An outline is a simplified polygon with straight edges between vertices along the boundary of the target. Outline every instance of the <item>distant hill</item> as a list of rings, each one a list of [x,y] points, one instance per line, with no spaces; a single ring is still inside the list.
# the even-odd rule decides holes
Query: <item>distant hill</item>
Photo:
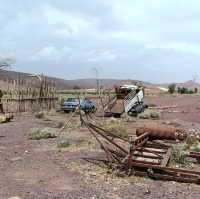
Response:
[[[91,88],[95,88],[97,87],[97,83],[96,79],[83,79],[67,80],[59,78],[51,77],[46,77],[50,80],[51,80],[55,81],[57,89],[72,89],[75,87],[85,89]],[[154,84],[147,82],[135,80],[127,79],[129,80],[109,79],[100,79],[99,81],[100,85],[107,89],[112,89],[115,85],[117,86],[125,84],[131,84],[137,82],[141,82],[150,92],[155,90],[160,91],[159,87],[162,87],[167,88],[170,83],[162,84]],[[19,72],[4,70],[0,70],[0,88],[6,86],[5,82],[7,79],[12,80],[16,80],[20,77],[22,79],[29,79],[31,74]],[[176,83],[177,87],[195,88],[196,87],[200,89],[200,84],[196,82],[192,81],[188,81],[184,83]]]
[[[85,79],[67,80],[59,78],[51,77],[46,77],[50,80],[52,80],[56,82],[56,85],[58,89],[73,89],[74,87],[83,88],[81,89],[93,88],[97,87],[97,80],[95,79]],[[13,80],[17,80],[20,76],[20,79],[30,79],[32,74],[25,73],[12,71],[4,70],[0,70],[0,84],[6,85],[2,82],[8,80],[6,79]],[[99,81],[100,85],[104,87],[105,88],[110,89],[114,87],[115,85],[118,86],[124,84],[130,84],[135,82],[139,82],[136,80],[128,80],[110,79],[100,79]],[[146,86],[151,84],[147,82],[141,82],[142,84]]]

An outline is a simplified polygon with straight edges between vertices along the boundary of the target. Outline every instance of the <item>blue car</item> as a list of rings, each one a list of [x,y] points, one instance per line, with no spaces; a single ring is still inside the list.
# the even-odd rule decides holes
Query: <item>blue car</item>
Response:
[[[90,100],[91,99],[85,98],[81,100],[80,105],[80,109],[86,112],[95,112],[96,111],[96,107],[95,103]]]
[[[63,110],[63,111],[68,113],[69,112],[73,112],[78,108],[79,104],[79,99],[74,97],[70,97],[72,98],[69,98],[65,101],[64,102],[61,106],[61,110]],[[96,106],[95,105],[92,101],[87,98],[82,98],[84,99],[80,99],[80,109],[86,112],[90,111],[94,111],[96,110]]]

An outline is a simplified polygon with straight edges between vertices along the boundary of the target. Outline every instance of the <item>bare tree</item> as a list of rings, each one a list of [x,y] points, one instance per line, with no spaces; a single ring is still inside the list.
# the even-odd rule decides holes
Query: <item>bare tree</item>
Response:
[[[10,58],[6,58],[8,59],[1,59],[0,62],[0,71],[4,70],[2,69],[10,68],[13,63],[13,60]],[[0,113],[4,113],[2,101],[3,93],[1,89],[0,90]]]
[[[0,71],[1,69],[10,68],[13,63],[13,59],[9,58],[5,58],[7,59],[1,59],[0,62]]]

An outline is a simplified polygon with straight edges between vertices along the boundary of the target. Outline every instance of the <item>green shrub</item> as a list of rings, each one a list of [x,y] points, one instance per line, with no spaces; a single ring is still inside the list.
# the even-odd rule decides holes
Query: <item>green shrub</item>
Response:
[[[189,149],[193,152],[200,152],[200,144],[199,144],[195,146],[193,146]]]
[[[178,87],[177,92],[181,94],[193,94],[198,92],[198,88],[194,88],[194,91],[193,89],[189,89],[184,87]]]
[[[29,135],[29,139],[36,140],[44,139],[55,138],[56,136],[54,129],[48,128],[42,128],[44,129],[40,128],[33,128],[30,134]]]
[[[199,141],[195,135],[188,135],[185,142],[186,144],[186,146],[187,150],[195,152],[200,152],[200,145]]]
[[[175,163],[181,164],[185,165],[183,164],[189,163],[186,160],[187,154],[192,151],[195,152],[200,152],[200,144],[197,138],[193,135],[188,135],[188,136],[183,144],[173,145],[172,148],[172,152],[171,161]]]
[[[186,158],[188,153],[187,152],[185,149],[185,146],[183,144],[179,144],[177,145],[173,145],[172,148],[171,158],[171,162],[178,164],[186,165],[185,164],[187,163]]]
[[[186,141],[185,141],[188,146],[188,148],[192,147],[193,146],[197,146],[199,143],[198,138],[197,140],[196,136],[192,135],[188,135],[186,139]]]
[[[171,84],[168,86],[168,90],[170,94],[173,94],[174,93],[176,88],[176,84]]]

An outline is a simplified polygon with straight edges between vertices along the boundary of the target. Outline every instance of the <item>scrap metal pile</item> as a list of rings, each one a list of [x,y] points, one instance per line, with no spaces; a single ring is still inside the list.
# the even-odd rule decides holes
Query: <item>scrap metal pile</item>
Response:
[[[128,175],[143,176],[148,177],[159,180],[169,180],[181,182],[192,183],[200,184],[200,171],[188,170],[189,169],[174,168],[169,166],[169,162],[171,157],[172,149],[172,142],[181,141],[185,139],[188,135],[182,130],[177,129],[159,128],[140,128],[136,130],[136,136],[134,139],[133,137],[128,139],[120,137],[88,121],[83,121],[86,126],[99,143],[101,147],[104,151],[106,156],[106,160],[109,165],[113,168],[122,171]],[[191,159],[195,160],[196,164],[200,164],[200,153],[196,152],[189,152],[187,156]]]

